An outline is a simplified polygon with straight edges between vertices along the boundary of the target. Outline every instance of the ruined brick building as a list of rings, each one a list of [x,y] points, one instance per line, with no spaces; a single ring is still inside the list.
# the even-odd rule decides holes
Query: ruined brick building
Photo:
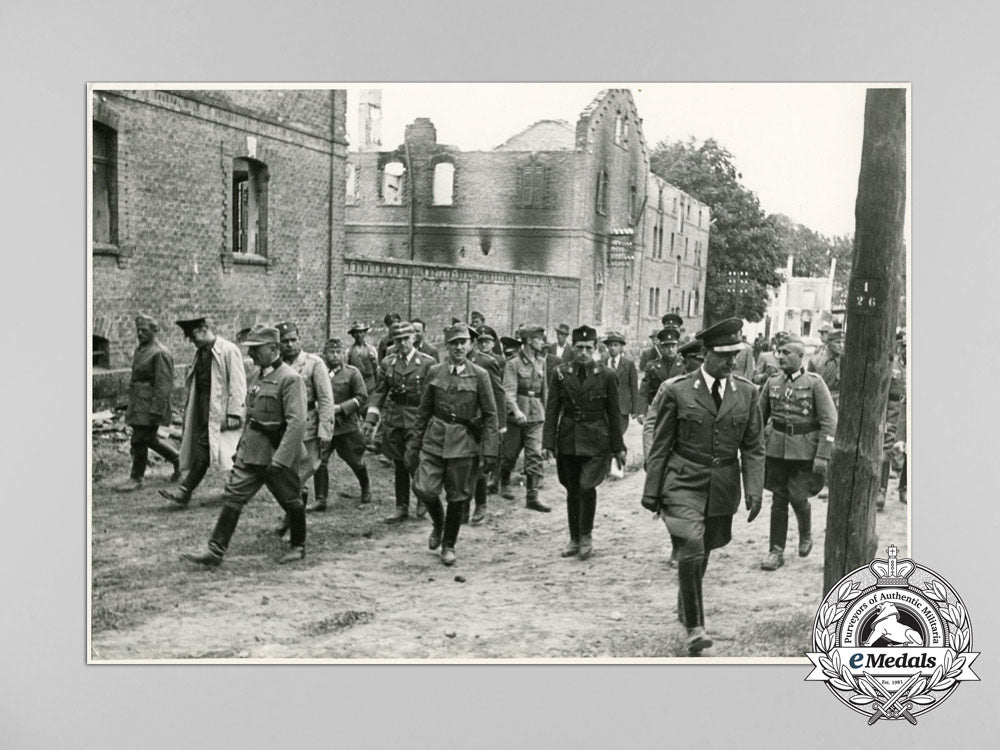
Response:
[[[309,346],[321,345],[330,329],[343,324],[344,173],[347,147],[345,123],[346,93],[342,90],[94,90],[92,104],[93,153],[92,166],[92,330],[95,397],[120,391],[135,343],[133,316],[143,310],[161,322],[161,338],[173,349],[178,365],[190,362],[191,348],[172,321],[193,315],[207,315],[217,333],[231,339],[260,320],[296,319]]]
[[[621,330],[630,340],[644,340],[666,311],[680,311],[693,331],[702,324],[709,217],[708,207],[649,173],[649,154],[633,98],[627,89],[603,90],[580,114],[575,128],[562,121],[539,121],[491,151],[464,151],[438,142],[433,122],[420,117],[407,127],[403,144],[391,151],[363,149],[348,154],[345,199],[347,316],[378,328],[387,308],[426,319],[432,335],[453,316],[466,318],[472,310],[482,311],[498,331],[507,332],[526,321],[542,323],[550,330],[562,322]]]
[[[218,333],[230,339],[259,321],[297,320],[305,347],[316,350],[329,335],[344,335],[351,320],[364,320],[378,336],[387,310],[426,319],[430,340],[438,340],[448,320],[480,309],[501,334],[529,321],[546,325],[591,323],[601,331],[620,329],[631,341],[643,341],[667,310],[680,311],[692,331],[701,326],[709,219],[707,207],[650,174],[648,150],[631,93],[623,89],[603,90],[581,113],[575,127],[561,121],[539,121],[491,151],[467,152],[437,142],[434,124],[421,117],[408,126],[404,144],[391,151],[377,150],[363,124],[359,151],[347,153],[345,90],[120,90],[93,91],[92,328],[95,399],[120,393],[135,344],[133,316],[141,310],[161,320],[161,337],[174,351],[180,379],[192,353],[172,321],[191,314],[207,315]],[[378,115],[379,97],[362,98],[365,119]]]

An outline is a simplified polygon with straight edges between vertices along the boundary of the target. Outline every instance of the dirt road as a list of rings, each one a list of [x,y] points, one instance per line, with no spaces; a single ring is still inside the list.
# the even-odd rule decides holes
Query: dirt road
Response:
[[[96,438],[92,516],[92,659],[99,660],[218,658],[291,659],[485,659],[636,658],[685,656],[683,628],[675,621],[676,573],[666,565],[670,542],[663,525],[638,505],[644,475],[638,468],[639,428],[634,423],[627,434],[633,464],[623,480],[606,482],[599,488],[594,557],[586,561],[559,558],[567,535],[563,494],[550,463],[541,498],[554,508],[546,515],[523,508],[523,489],[515,502],[490,496],[490,516],[481,526],[463,526],[457,545],[458,565],[446,569],[427,547],[428,519],[387,527],[380,519],[392,510],[391,471],[369,457],[378,504],[358,507],[355,479],[339,461],[332,466],[332,487],[352,491],[356,499],[343,499],[328,513],[309,516],[308,557],[303,563],[281,567],[272,561],[285,548],[271,531],[280,517],[276,503],[264,493],[247,506],[222,568],[202,571],[178,560],[179,552],[203,550],[217,515],[222,476],[210,474],[188,510],[176,510],[156,494],[169,473],[162,464],[152,467],[143,490],[122,495],[109,490],[127,474],[127,457],[120,442]],[[758,569],[767,549],[769,498],[765,496],[764,512],[749,526],[743,509],[734,520],[734,540],[713,554],[705,582],[706,624],[716,643],[705,657],[800,657],[809,646],[811,625],[821,593],[826,503],[813,498],[815,549],[807,559],[795,557],[796,534],[792,520],[786,566],[770,574]],[[891,541],[906,550],[906,508],[892,490],[886,512],[879,515],[880,549]]]

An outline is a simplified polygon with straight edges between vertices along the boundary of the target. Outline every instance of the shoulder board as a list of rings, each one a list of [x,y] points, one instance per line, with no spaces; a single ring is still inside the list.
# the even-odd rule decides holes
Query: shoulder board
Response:
[[[676,375],[664,381],[663,385],[677,383],[682,381],[689,377],[693,373],[685,373],[678,375]]]
[[[437,362],[437,359],[422,351],[417,350],[417,356],[427,360],[429,360],[432,362]]]
[[[731,376],[735,381],[739,381],[750,385],[754,385],[752,381],[743,376],[736,374],[732,374]]]

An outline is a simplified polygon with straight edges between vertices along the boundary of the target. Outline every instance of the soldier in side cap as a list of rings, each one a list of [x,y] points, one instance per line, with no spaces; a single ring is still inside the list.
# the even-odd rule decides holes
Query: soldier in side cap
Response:
[[[489,375],[496,407],[499,438],[502,445],[507,428],[506,420],[505,395],[503,384],[503,371],[506,361],[492,354],[492,348],[496,342],[496,333],[488,326],[482,325],[477,328],[470,328],[470,340],[474,339],[479,347],[471,346],[467,357],[471,362],[485,370]],[[485,471],[482,455],[475,485],[474,506],[470,522],[475,525],[483,522],[487,510],[488,476],[497,474],[495,468],[489,472]],[[463,515],[463,523],[470,519]],[[468,512],[468,503],[463,511]]]
[[[306,426],[306,387],[300,375],[281,359],[279,331],[275,328],[258,325],[253,328],[245,343],[258,368],[251,378],[247,403],[246,422],[235,457],[235,463],[224,489],[224,503],[205,553],[184,553],[182,559],[208,568],[221,565],[244,506],[265,485],[288,515],[291,529],[291,549],[277,561],[284,564],[305,558],[306,525],[305,510],[300,494],[301,487],[297,466],[305,457],[304,438]]]
[[[320,454],[320,464],[314,475],[316,502],[307,507],[307,512],[322,512],[326,510],[329,487],[329,460],[335,450],[358,479],[361,491],[360,504],[366,504],[372,501],[369,476],[364,461],[366,443],[358,421],[358,415],[364,412],[369,397],[362,374],[358,368],[344,363],[343,346],[340,338],[330,338],[324,346],[323,357],[328,369],[333,401],[333,437]],[[350,497],[349,493],[341,492],[341,497]]]
[[[609,368],[615,371],[618,378],[619,394],[619,403],[622,413],[622,433],[627,432],[630,416],[634,416],[638,422],[642,424],[644,413],[638,389],[638,375],[634,361],[623,354],[627,342],[622,334],[616,331],[609,331],[604,338],[605,344],[608,348],[608,359],[606,363]]]
[[[544,329],[536,325],[526,325],[520,331],[522,345],[516,355],[506,362],[503,378],[508,427],[500,460],[500,488],[502,496],[509,499],[514,496],[508,481],[520,451],[524,449],[524,466],[526,478],[526,508],[541,512],[548,512],[552,509],[539,500],[539,481],[543,473],[541,450],[542,434],[545,417],[545,400],[547,395]]]
[[[347,331],[353,340],[346,353],[346,364],[358,369],[362,376],[367,393],[372,393],[375,387],[379,361],[377,348],[366,340],[368,326],[356,320]],[[361,418],[365,416],[362,409]]]
[[[551,391],[545,403],[545,420],[542,443],[545,460],[555,454],[559,482],[566,488],[569,541],[561,553],[563,557],[577,556],[586,560],[593,552],[592,532],[597,502],[596,487],[606,478],[612,458],[624,469],[626,451],[621,432],[621,410],[619,405],[617,375],[609,368],[593,361],[594,348],[598,339],[596,329],[585,325],[572,331],[572,340],[578,359],[573,363],[560,365],[551,381]]]
[[[472,498],[481,463],[487,473],[496,464],[498,449],[498,431],[493,390],[488,373],[468,360],[469,328],[463,324],[444,330],[450,358],[444,363],[432,365],[428,371],[428,381],[421,398],[416,423],[407,440],[406,465],[414,474],[414,489],[427,508],[433,524],[428,544],[431,551],[441,547],[441,562],[449,567],[456,562],[455,548],[464,509]],[[446,497],[447,511],[442,505],[440,497],[443,488]]]
[[[186,377],[187,397],[179,459],[181,470],[187,472],[177,490],[159,490],[160,495],[182,507],[188,505],[195,490],[211,466],[226,471],[232,468],[232,457],[236,451],[245,410],[247,383],[242,354],[237,346],[213,333],[204,317],[175,321],[185,335],[197,348],[194,362]]]
[[[657,348],[661,357],[650,362],[644,371],[642,383],[639,391],[641,399],[641,411],[645,411],[663,382],[684,372],[683,362],[677,354],[680,337],[679,329],[672,327],[665,327],[657,333]]]
[[[779,346],[777,354],[782,372],[772,376],[761,389],[761,410],[765,425],[766,453],[765,487],[772,492],[769,551],[768,557],[760,564],[763,570],[773,571],[782,566],[788,526],[788,506],[792,506],[798,525],[798,555],[806,557],[812,549],[810,497],[818,494],[824,484],[833,447],[837,423],[837,411],[829,391],[821,376],[803,369],[804,345],[799,337],[791,337]]]
[[[128,404],[125,421],[132,429],[131,442],[132,466],[129,480],[115,489],[121,493],[141,489],[148,459],[148,450],[152,449],[170,463],[174,469],[170,481],[177,482],[180,477],[179,454],[170,443],[161,439],[158,434],[158,426],[170,424],[172,415],[171,402],[174,375],[172,355],[167,347],[157,340],[158,324],[152,317],[140,314],[134,319],[138,344],[133,354],[129,389]]]
[[[406,447],[416,426],[421,395],[426,385],[429,368],[436,363],[434,359],[416,350],[413,345],[414,331],[410,322],[394,324],[391,330],[395,350],[380,362],[376,388],[371,397],[366,421],[362,428],[366,439],[370,441],[373,433],[378,426],[382,431],[381,452],[393,462],[395,474],[395,491],[396,511],[384,521],[392,525],[408,519],[411,473],[404,462]],[[427,513],[421,500],[416,507],[416,516],[421,517]]]
[[[657,513],[666,525],[678,558],[678,617],[687,630],[689,654],[698,655],[713,644],[705,629],[702,585],[710,551],[726,545],[731,540],[733,516],[738,509],[742,480],[751,522],[761,510],[764,475],[763,431],[757,389],[746,379],[731,373],[740,345],[741,320],[733,318],[706,329],[695,335],[703,347],[705,361],[701,368],[682,377],[667,381],[660,389],[656,412],[647,412],[646,423],[655,425],[646,450],[646,477],[641,505]]]

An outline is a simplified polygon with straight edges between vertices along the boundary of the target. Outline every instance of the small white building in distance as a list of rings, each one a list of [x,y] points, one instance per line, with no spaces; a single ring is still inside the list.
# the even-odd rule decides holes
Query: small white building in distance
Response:
[[[756,323],[745,322],[744,331],[748,342],[752,342],[760,332],[768,339],[780,330],[797,336],[818,338],[819,329],[823,323],[832,323],[833,318],[832,301],[836,259],[832,260],[828,277],[793,277],[792,272],[794,258],[790,256],[784,271],[785,281],[775,292],[764,318]]]

